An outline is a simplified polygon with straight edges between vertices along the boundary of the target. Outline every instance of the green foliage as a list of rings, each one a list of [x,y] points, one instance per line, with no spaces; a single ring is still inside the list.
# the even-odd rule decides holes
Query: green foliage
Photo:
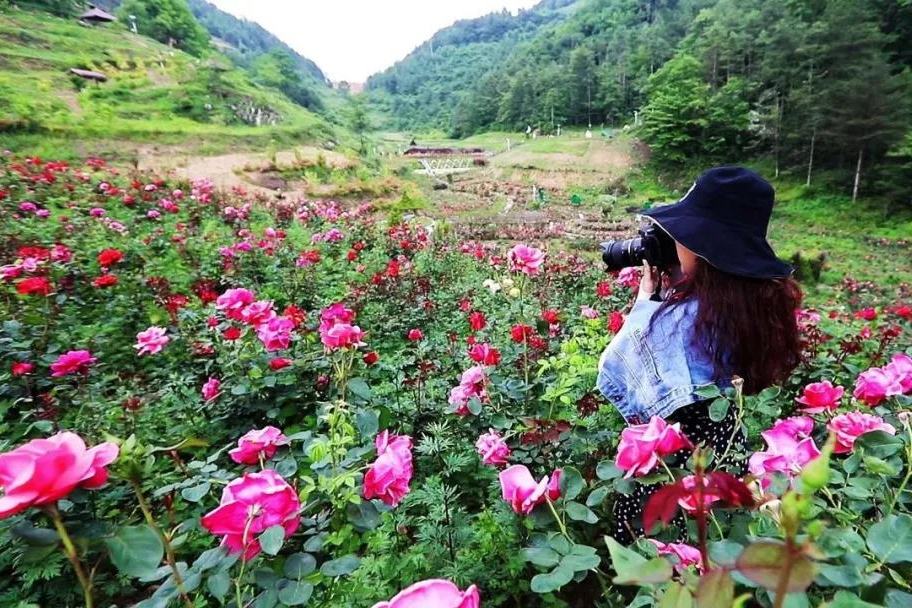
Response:
[[[198,23],[187,5],[186,0],[125,0],[120,6],[118,14],[122,20],[127,20],[129,15],[136,16],[137,31],[166,44],[172,44],[193,55],[201,56],[209,47],[208,36],[202,26]]]

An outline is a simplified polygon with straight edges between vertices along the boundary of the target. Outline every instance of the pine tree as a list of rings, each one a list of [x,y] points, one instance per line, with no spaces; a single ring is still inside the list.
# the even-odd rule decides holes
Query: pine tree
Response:
[[[682,162],[690,156],[700,154],[700,145],[707,123],[707,97],[709,86],[702,80],[703,66],[696,58],[689,55],[679,55],[668,62],[649,79],[648,93],[650,102],[644,110],[644,122],[643,131],[656,156],[672,162]]]

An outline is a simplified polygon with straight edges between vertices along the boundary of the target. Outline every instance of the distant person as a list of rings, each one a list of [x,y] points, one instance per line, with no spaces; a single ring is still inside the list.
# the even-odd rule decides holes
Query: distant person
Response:
[[[732,464],[731,448],[742,446],[745,440],[733,407],[722,420],[714,421],[709,414],[709,401],[698,395],[698,389],[714,383],[721,388],[731,386],[734,375],[743,379],[744,394],[753,394],[787,379],[799,360],[800,346],[796,315],[803,294],[791,276],[794,268],[778,259],[765,237],[774,201],[774,188],[758,174],[741,167],[718,167],[703,174],[679,202],[640,212],[660,231],[656,242],[673,248],[660,270],[645,261],[637,299],[625,322],[604,351],[599,362],[597,389],[613,404],[630,424],[647,424],[654,415],[679,424],[682,432],[693,444],[711,448],[718,459],[727,454],[724,464]],[[616,540],[629,545],[642,533],[640,518],[645,501],[658,486],[638,485],[632,495],[620,496],[614,507]],[[688,460],[690,449],[676,453],[678,467]],[[683,520],[675,522],[681,530]]]

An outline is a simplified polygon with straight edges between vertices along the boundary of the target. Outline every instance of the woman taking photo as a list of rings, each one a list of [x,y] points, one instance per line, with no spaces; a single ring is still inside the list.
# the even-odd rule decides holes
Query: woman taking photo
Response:
[[[711,448],[716,455],[729,454],[744,441],[733,408],[722,421],[713,421],[698,389],[713,384],[725,389],[735,375],[743,379],[744,394],[752,394],[785,380],[799,361],[799,334],[795,316],[801,300],[801,290],[791,276],[793,267],[777,258],[765,237],[775,197],[773,187],[756,173],[740,167],[719,167],[705,172],[679,202],[642,212],[644,216],[674,241],[679,266],[661,271],[645,263],[637,299],[623,326],[601,356],[597,385],[600,392],[615,405],[629,424],[644,424],[656,416],[678,424],[693,444]],[[619,496],[614,508],[616,522],[615,539],[628,544],[641,534],[640,519],[644,501],[656,488],[639,484],[632,495]],[[683,465],[690,452],[677,453],[677,460]]]

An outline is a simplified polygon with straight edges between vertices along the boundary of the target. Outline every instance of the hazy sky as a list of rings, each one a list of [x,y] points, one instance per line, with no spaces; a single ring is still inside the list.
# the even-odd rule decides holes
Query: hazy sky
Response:
[[[363,82],[368,76],[389,66],[406,55],[435,32],[459,19],[476,17],[506,8],[512,11],[533,6],[539,0],[209,0],[223,10],[258,23],[305,56],[315,61],[330,79]]]

